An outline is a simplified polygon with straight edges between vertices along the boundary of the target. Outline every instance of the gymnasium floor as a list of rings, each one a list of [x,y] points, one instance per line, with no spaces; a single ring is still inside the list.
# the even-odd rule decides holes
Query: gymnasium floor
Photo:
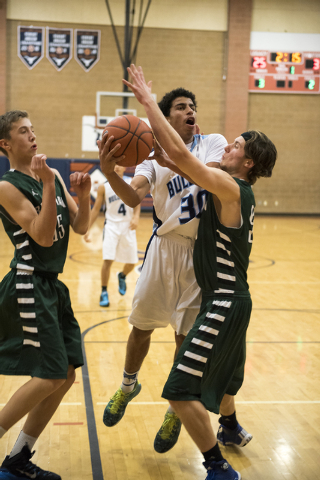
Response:
[[[241,472],[243,480],[312,480],[320,478],[320,385],[319,381],[320,363],[319,345],[320,341],[320,218],[256,216],[249,277],[254,306],[247,337],[247,357],[245,382],[237,397],[237,414],[240,422],[253,436],[251,443],[242,449],[222,447],[222,451],[233,467]],[[69,287],[75,313],[82,331],[86,361],[85,367],[77,372],[77,379],[35,447],[37,451],[33,459],[40,466],[60,474],[64,480],[141,480],[203,480],[206,475],[202,464],[202,457],[184,429],[176,446],[168,454],[159,455],[153,449],[153,441],[167,407],[161,396],[162,387],[170,370],[174,351],[173,332],[170,327],[154,332],[149,354],[144,363],[139,378],[142,384],[142,391],[127,408],[126,415],[116,427],[108,428],[102,424],[103,410],[109,398],[120,385],[124,361],[126,342],[130,329],[127,319],[138,274],[134,272],[128,278],[128,292],[124,298],[118,294],[116,275],[121,265],[114,263],[109,290],[110,308],[99,308],[101,252],[101,235],[103,220],[101,215],[92,231],[92,243],[86,244],[81,237],[72,233],[65,270],[60,277]],[[0,376],[0,408],[26,379],[22,377],[6,377]],[[152,217],[143,213],[137,233],[141,260],[152,229]],[[13,250],[1,224],[0,229],[1,257],[0,278],[7,273]],[[0,440],[0,460],[9,452],[22,426],[22,420]],[[218,417],[211,414],[212,424],[216,432],[218,426]]]

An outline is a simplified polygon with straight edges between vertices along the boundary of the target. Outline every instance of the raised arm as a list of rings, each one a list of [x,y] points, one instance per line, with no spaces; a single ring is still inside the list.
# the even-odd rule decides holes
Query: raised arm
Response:
[[[54,232],[56,227],[57,217],[55,190],[55,177],[54,172],[50,169],[46,163],[46,156],[42,154],[38,154],[32,158],[31,167],[35,174],[39,176],[43,183],[42,207],[39,215],[31,202],[15,187],[11,183],[4,181],[0,183],[0,203],[16,223],[24,229],[33,240],[41,246],[45,247],[49,247],[53,244]]]
[[[174,163],[197,184],[208,191],[213,193],[222,201],[230,202],[239,201],[240,195],[240,191],[238,185],[228,173],[215,168],[209,168],[204,165],[187,150],[184,143],[178,133],[172,128],[163,115],[151,94],[151,82],[146,84],[141,67],[136,68],[133,64],[128,70],[132,78],[132,83],[122,80],[133,92],[138,100],[144,107],[156,137],[159,142]]]

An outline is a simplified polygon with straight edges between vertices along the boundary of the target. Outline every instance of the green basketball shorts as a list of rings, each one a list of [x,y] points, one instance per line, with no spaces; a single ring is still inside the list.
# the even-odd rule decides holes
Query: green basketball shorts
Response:
[[[252,306],[251,298],[249,292],[241,292],[231,296],[219,295],[209,296],[203,295],[200,311],[193,327],[182,344],[161,396],[169,400],[182,401],[198,400],[202,402],[206,409],[218,414],[221,401],[225,393],[235,396],[243,383],[246,352],[246,333],[250,318]]]
[[[67,378],[68,365],[72,365],[76,368],[83,365],[80,328],[74,316],[67,287],[54,276],[49,277],[35,273],[29,274],[23,271],[12,269],[4,278],[0,285],[0,374],[7,375],[28,375],[35,377],[50,379],[63,379]]]

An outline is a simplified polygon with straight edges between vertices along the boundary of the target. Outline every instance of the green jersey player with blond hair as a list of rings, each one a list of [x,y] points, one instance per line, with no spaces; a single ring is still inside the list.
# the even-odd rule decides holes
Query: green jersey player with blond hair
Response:
[[[9,159],[11,169],[2,176],[0,183],[0,215],[5,229],[15,249],[9,272],[0,284],[0,375],[25,375],[33,377],[17,390],[0,412],[0,438],[23,417],[27,415],[23,428],[12,450],[0,467],[0,480],[30,479],[41,480],[61,480],[60,475],[43,470],[30,462],[32,448],[58,407],[62,399],[75,380],[75,369],[83,364],[80,329],[72,311],[68,288],[56,277],[62,272],[67,252],[70,224],[76,233],[85,234],[88,228],[90,209],[89,201],[91,182],[89,175],[75,172],[70,177],[70,183],[78,197],[79,208],[67,190],[58,172],[48,167],[45,154],[37,154],[36,136],[27,112],[16,110],[0,116],[0,149]]]

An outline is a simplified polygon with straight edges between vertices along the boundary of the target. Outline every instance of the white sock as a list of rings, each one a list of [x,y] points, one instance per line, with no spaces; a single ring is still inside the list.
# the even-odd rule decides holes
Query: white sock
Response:
[[[175,413],[175,412],[171,405],[170,404],[167,410],[167,413],[171,413],[169,414]]]
[[[0,438],[2,438],[7,431],[8,430],[6,430],[2,427],[0,425]]]
[[[26,444],[29,447],[30,451],[31,451],[37,439],[37,438],[29,436],[22,431],[21,431],[11,452],[9,456],[10,458],[14,456],[19,453],[23,448]]]
[[[129,373],[124,370],[123,374],[123,378],[121,386],[121,388],[124,393],[128,393],[132,391],[134,388],[137,381],[139,371],[138,371],[134,373]]]

